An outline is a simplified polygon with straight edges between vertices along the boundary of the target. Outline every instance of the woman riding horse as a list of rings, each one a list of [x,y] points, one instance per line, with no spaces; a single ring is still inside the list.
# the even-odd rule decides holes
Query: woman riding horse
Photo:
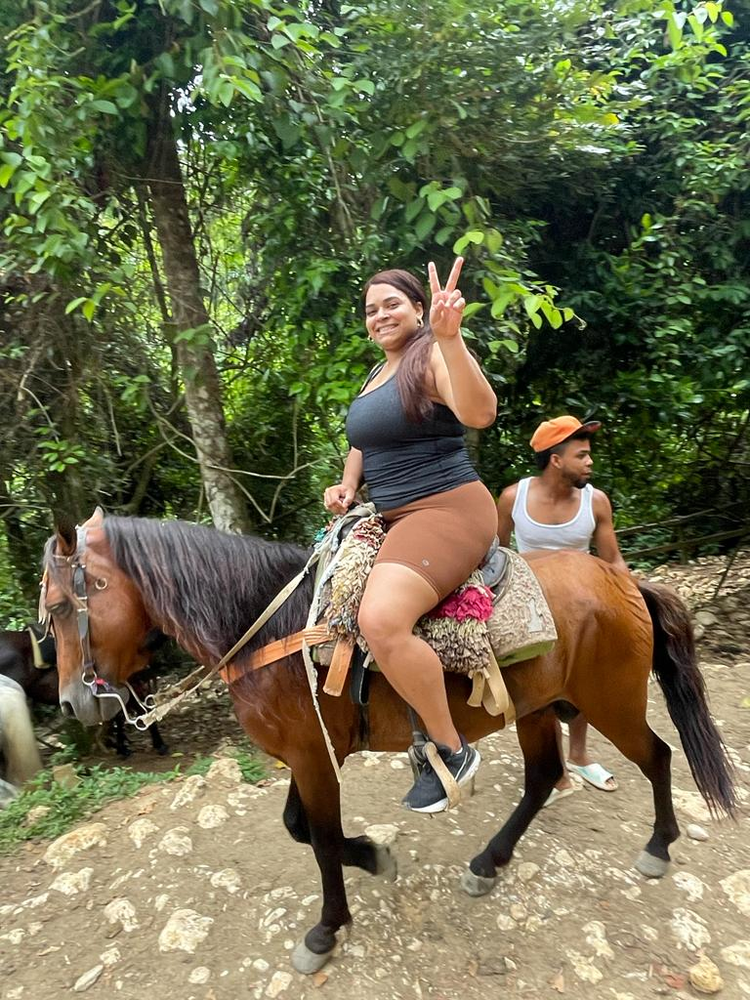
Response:
[[[386,536],[370,572],[359,612],[359,627],[382,673],[404,700],[418,713],[452,776],[460,786],[472,778],[480,763],[479,753],[456,730],[448,707],[442,666],[433,648],[412,633],[416,622],[467,579],[480,563],[496,534],[497,518],[493,499],[473,468],[465,446],[463,425],[480,429],[494,422],[497,404],[494,392],[466,347],[459,327],[466,303],[456,286],[463,261],[458,257],[443,290],[433,263],[428,266],[433,300],[426,321],[427,301],[420,281],[404,270],[386,270],[375,275],[364,288],[367,335],[383,350],[386,360],[375,368],[349,409],[346,426],[350,448],[341,482],[324,490],[324,505],[334,513],[345,513],[364,479],[371,499],[386,522]],[[448,807],[446,791],[429,762],[402,802],[410,809],[429,814]]]

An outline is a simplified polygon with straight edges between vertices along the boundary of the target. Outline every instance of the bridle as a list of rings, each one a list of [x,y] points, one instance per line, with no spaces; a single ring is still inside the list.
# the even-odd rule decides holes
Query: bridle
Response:
[[[124,683],[136,703],[143,710],[141,715],[130,715],[126,705],[116,687],[98,675],[91,647],[89,605],[86,581],[86,565],[84,559],[87,530],[84,526],[76,526],[76,550],[71,556],[64,556],[53,553],[53,557],[57,562],[67,564],[71,569],[72,594],[75,604],[77,630],[81,652],[82,671],[80,680],[95,698],[109,698],[117,701],[127,722],[144,731],[148,726],[141,723],[142,715],[155,707],[153,694],[146,694],[142,700],[127,679]],[[40,601],[40,622],[46,623],[49,631],[54,635],[51,617],[45,606],[47,575],[46,570],[42,580],[42,593]],[[97,578],[94,582],[95,590],[104,591],[108,586],[107,578]]]

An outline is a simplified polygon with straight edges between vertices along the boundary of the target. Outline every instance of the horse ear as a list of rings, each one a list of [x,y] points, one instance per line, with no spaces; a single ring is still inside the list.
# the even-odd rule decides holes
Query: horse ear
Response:
[[[98,504],[93,513],[88,520],[83,523],[82,527],[88,528],[95,527],[100,527],[103,525],[104,515],[103,509]]]
[[[57,544],[57,554],[66,557],[73,555],[77,548],[77,535],[74,523],[70,518],[63,516],[57,518],[56,528]]]

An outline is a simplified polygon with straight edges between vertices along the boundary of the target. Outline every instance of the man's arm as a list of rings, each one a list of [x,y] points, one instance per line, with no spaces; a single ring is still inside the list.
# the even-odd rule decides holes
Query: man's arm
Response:
[[[598,557],[616,568],[628,571],[628,567],[621,554],[614,528],[611,504],[605,493],[600,490],[594,490],[593,509],[596,525],[593,537],[593,541]]]
[[[511,533],[513,529],[513,525],[512,512],[515,501],[517,489],[517,483],[504,489],[497,502],[498,520],[498,538],[501,546],[508,547],[510,544]]]

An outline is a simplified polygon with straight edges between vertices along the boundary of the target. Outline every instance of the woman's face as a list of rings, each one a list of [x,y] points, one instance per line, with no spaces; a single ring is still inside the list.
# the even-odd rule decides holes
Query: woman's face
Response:
[[[374,284],[367,290],[365,307],[366,327],[369,335],[383,350],[398,351],[404,348],[422,322],[423,310],[421,303],[414,303],[406,294],[396,287],[388,284]]]

